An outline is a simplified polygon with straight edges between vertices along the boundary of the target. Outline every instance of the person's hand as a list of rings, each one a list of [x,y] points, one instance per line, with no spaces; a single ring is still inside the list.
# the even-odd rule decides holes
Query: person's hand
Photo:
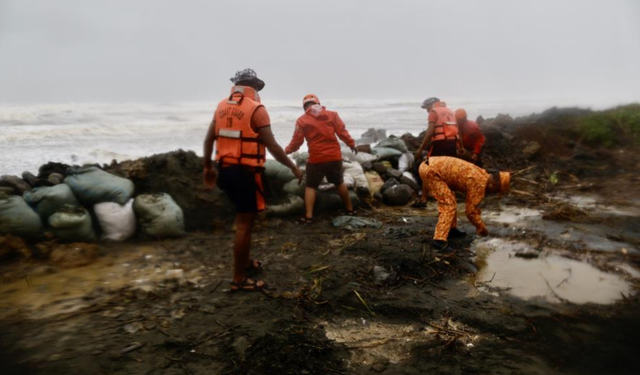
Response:
[[[358,153],[358,151],[356,147],[350,147],[351,151],[355,154],[357,155]]]
[[[297,167],[294,167],[294,169],[292,169],[292,171],[294,175],[298,180],[299,182],[299,186],[302,182],[303,178],[303,174],[301,170]]]
[[[206,166],[204,169],[203,175],[205,186],[208,188],[214,188],[216,184],[218,173],[217,169],[212,167],[208,168]]]
[[[482,236],[480,237],[485,237],[489,235],[489,233],[486,227],[483,226],[483,227],[477,229],[477,235]]]

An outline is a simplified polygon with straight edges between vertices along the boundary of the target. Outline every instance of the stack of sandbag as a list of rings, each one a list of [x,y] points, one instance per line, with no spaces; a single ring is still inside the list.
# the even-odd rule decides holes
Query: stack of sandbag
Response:
[[[60,184],[50,187],[38,187],[24,193],[24,200],[39,214],[43,221],[47,221],[49,217],[61,209],[64,205],[68,205],[76,207],[80,207],[80,205],[69,186],[65,184]]]
[[[93,227],[91,217],[85,208],[69,205],[65,205],[48,218],[48,223],[51,230],[56,237],[65,242],[88,242],[97,240]]]
[[[127,203],[134,193],[134,185],[132,181],[106,172],[95,166],[86,166],[78,168],[70,168],[67,177],[63,180],[71,189],[78,200],[85,205],[92,205],[105,202],[114,202],[123,205]]]
[[[94,212],[101,228],[103,232],[101,237],[103,240],[120,241],[124,241],[134,236],[136,232],[136,219],[133,207],[134,200],[130,199],[124,206],[114,202],[107,202],[99,203],[93,206]]]
[[[157,238],[167,238],[183,236],[185,233],[183,211],[169,195],[165,193],[159,194],[144,194],[139,196],[134,200],[133,207],[136,216],[143,233],[148,237]]]
[[[29,239],[36,238],[40,236],[42,229],[42,224],[40,216],[26,203],[22,197],[18,196],[10,196],[4,193],[0,193],[0,234],[9,234]]]
[[[362,164],[369,162],[373,163],[379,158],[377,156],[370,153],[364,152],[358,152],[356,155],[350,148],[344,147],[341,150],[343,160],[351,162],[356,162]]]

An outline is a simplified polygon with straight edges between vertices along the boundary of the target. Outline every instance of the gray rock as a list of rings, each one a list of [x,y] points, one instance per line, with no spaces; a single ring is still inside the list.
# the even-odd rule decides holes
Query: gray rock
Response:
[[[36,176],[31,173],[27,171],[24,171],[22,174],[22,179],[28,183],[31,187],[35,187],[38,180]]]
[[[398,170],[393,168],[389,168],[386,170],[386,174],[388,178],[394,178],[397,180],[399,180],[402,176],[402,172],[401,172]]]
[[[400,184],[399,183],[397,179],[393,178],[388,178],[390,179],[386,180],[382,187],[380,191],[383,193],[388,189]]]
[[[409,186],[404,184],[400,184],[392,187],[384,191],[383,196],[385,204],[393,206],[399,206],[408,204],[412,200],[413,196],[413,189]]]
[[[372,168],[373,166],[373,170],[375,170],[378,174],[382,175],[386,172],[387,168],[388,167],[384,164],[380,162],[375,162],[377,163],[373,163]]]
[[[16,192],[15,191],[12,187],[4,186],[0,186],[0,193],[4,193],[8,195],[12,195]]]
[[[413,180],[406,176],[402,176],[399,180],[400,183],[404,184],[409,186],[416,192],[420,191],[420,188],[417,183],[413,181]]]
[[[20,195],[27,191],[31,190],[31,186],[26,182],[20,178],[16,176],[4,175],[0,177],[0,186],[11,187]]]

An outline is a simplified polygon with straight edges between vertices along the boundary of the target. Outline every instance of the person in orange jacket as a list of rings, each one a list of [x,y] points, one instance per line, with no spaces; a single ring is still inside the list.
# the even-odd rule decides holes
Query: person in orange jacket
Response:
[[[242,291],[260,291],[266,287],[265,281],[249,279],[249,273],[254,273],[261,270],[261,262],[250,257],[251,236],[256,214],[266,208],[262,178],[266,156],[265,149],[269,150],[276,160],[290,168],[300,182],[303,176],[301,171],[286,155],[281,147],[276,141],[272,132],[268,113],[260,101],[259,91],[266,85],[251,68],[236,72],[235,77],[231,79],[234,85],[229,96],[220,101],[215,112],[204,142],[204,183],[209,188],[214,188],[217,184],[227,195],[236,208],[237,214],[235,222],[236,230],[234,246],[234,270],[230,288],[231,292]],[[211,159],[214,147],[217,141],[216,159],[217,169],[213,164]]]
[[[482,168],[482,163],[481,156],[483,147],[485,143],[485,138],[481,130],[479,125],[475,122],[467,119],[467,112],[463,109],[457,109],[455,112],[455,116],[463,145],[466,153],[474,164]]]
[[[336,136],[348,145],[354,153],[357,153],[354,141],[346,129],[345,125],[337,113],[329,110],[322,106],[318,97],[312,93],[303,97],[303,108],[305,113],[297,119],[294,133],[289,144],[285,149],[286,154],[290,154],[298,150],[306,139],[308,147],[309,157],[306,169],[305,209],[304,223],[311,223],[313,219],[313,209],[316,197],[316,191],[324,178],[337,187],[338,193],[345,205],[348,214],[355,214],[352,205],[347,188],[343,181],[342,156],[340,145]]]
[[[424,138],[420,146],[414,155],[416,160],[423,160],[422,151],[428,147],[428,156],[449,156],[456,157],[459,144],[459,140],[458,129],[454,114],[452,110],[446,107],[446,103],[435,97],[425,99],[421,107],[428,112],[428,127]]]
[[[439,215],[431,247],[439,251],[452,252],[448,245],[448,237],[464,237],[465,233],[457,228],[457,204],[454,192],[466,193],[466,204],[465,213],[468,219],[476,228],[476,233],[481,236],[487,236],[489,233],[481,217],[481,212],[478,207],[487,193],[506,193],[510,185],[510,173],[494,171],[489,173],[483,169],[459,158],[441,156],[439,157],[431,157],[420,165],[419,172],[423,185],[423,194],[425,198],[429,192],[437,201]]]

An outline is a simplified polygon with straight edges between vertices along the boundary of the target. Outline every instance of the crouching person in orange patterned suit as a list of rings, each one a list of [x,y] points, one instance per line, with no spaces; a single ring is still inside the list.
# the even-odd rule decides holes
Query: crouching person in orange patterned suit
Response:
[[[481,217],[481,213],[478,207],[486,193],[507,193],[510,183],[510,174],[506,172],[488,172],[483,169],[461,159],[447,156],[430,157],[420,165],[419,173],[423,183],[423,196],[429,193],[437,200],[439,217],[431,247],[442,252],[451,252],[447,242],[449,237],[464,236],[464,232],[457,229],[457,205],[454,191],[466,193],[466,206],[465,213],[470,222],[476,227],[476,233],[481,236],[488,236],[488,231]]]

